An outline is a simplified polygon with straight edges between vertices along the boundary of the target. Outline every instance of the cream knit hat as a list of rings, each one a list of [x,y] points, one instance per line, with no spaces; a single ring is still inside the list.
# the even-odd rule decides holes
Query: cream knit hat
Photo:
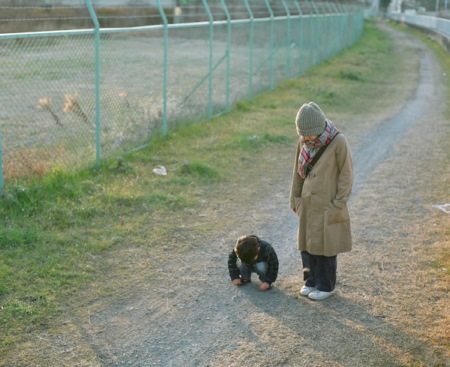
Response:
[[[324,131],[326,124],[325,115],[321,110],[318,105],[313,102],[309,102],[302,105],[297,114],[295,122],[296,122],[296,128],[299,135],[306,136],[313,136],[320,135]]]

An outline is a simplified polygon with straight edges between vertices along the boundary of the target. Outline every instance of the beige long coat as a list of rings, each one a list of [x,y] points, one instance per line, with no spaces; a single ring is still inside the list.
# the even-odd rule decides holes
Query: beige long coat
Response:
[[[349,213],[347,207],[347,202],[351,193],[353,180],[353,165],[350,147],[346,138],[343,134],[338,134],[317,162],[307,177],[303,180],[298,173],[298,158],[302,145],[299,140],[296,154],[290,196],[290,207],[296,209],[299,217],[298,240],[298,250],[307,251],[312,255],[334,256],[340,253],[351,251],[352,241]]]

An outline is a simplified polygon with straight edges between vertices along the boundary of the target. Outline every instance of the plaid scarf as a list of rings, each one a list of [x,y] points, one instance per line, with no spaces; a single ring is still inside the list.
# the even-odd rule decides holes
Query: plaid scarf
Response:
[[[326,120],[326,126],[323,132],[318,138],[313,141],[309,141],[302,139],[303,146],[299,155],[298,162],[298,172],[301,177],[305,179],[305,173],[307,165],[312,161],[315,155],[320,148],[325,145],[328,145],[339,132],[330,120]]]

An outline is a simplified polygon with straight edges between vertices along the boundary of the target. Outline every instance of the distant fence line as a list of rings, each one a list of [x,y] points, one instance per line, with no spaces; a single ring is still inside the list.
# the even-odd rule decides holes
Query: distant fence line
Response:
[[[398,13],[389,13],[390,18],[400,22],[426,30],[430,31],[434,33],[438,36],[449,53],[450,53],[450,20],[434,16],[414,14],[402,13],[396,12]]]
[[[276,9],[269,0],[202,0],[197,12],[206,20],[193,22],[183,18],[183,9],[176,15],[181,22],[170,23],[160,0],[152,0],[152,6],[158,10],[161,24],[135,27],[101,28],[92,0],[84,0],[94,27],[83,29],[0,34],[0,180],[0,190],[16,180],[40,175],[59,167],[84,166],[146,146],[154,135],[164,135],[180,123],[213,117],[228,112],[235,101],[252,98],[263,91],[272,90],[280,81],[300,76],[309,68],[320,63],[356,42],[363,32],[363,9],[334,3],[291,0],[276,1]],[[239,17],[236,11],[230,12],[230,8],[239,9]],[[245,9],[246,19],[241,15]]]

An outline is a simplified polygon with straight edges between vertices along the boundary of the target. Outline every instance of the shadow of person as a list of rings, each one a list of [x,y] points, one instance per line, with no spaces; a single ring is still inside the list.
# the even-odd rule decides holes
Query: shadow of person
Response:
[[[385,317],[372,314],[365,305],[355,303],[338,293],[327,299],[320,301],[314,301],[299,295],[293,290],[297,280],[287,278],[278,282],[277,286],[266,292],[259,291],[257,285],[247,286],[242,296],[255,306],[255,311],[251,314],[253,333],[258,336],[258,342],[270,348],[270,345],[282,346],[275,354],[284,353],[284,359],[290,365],[335,366],[449,366],[439,353],[417,338],[386,322]]]

